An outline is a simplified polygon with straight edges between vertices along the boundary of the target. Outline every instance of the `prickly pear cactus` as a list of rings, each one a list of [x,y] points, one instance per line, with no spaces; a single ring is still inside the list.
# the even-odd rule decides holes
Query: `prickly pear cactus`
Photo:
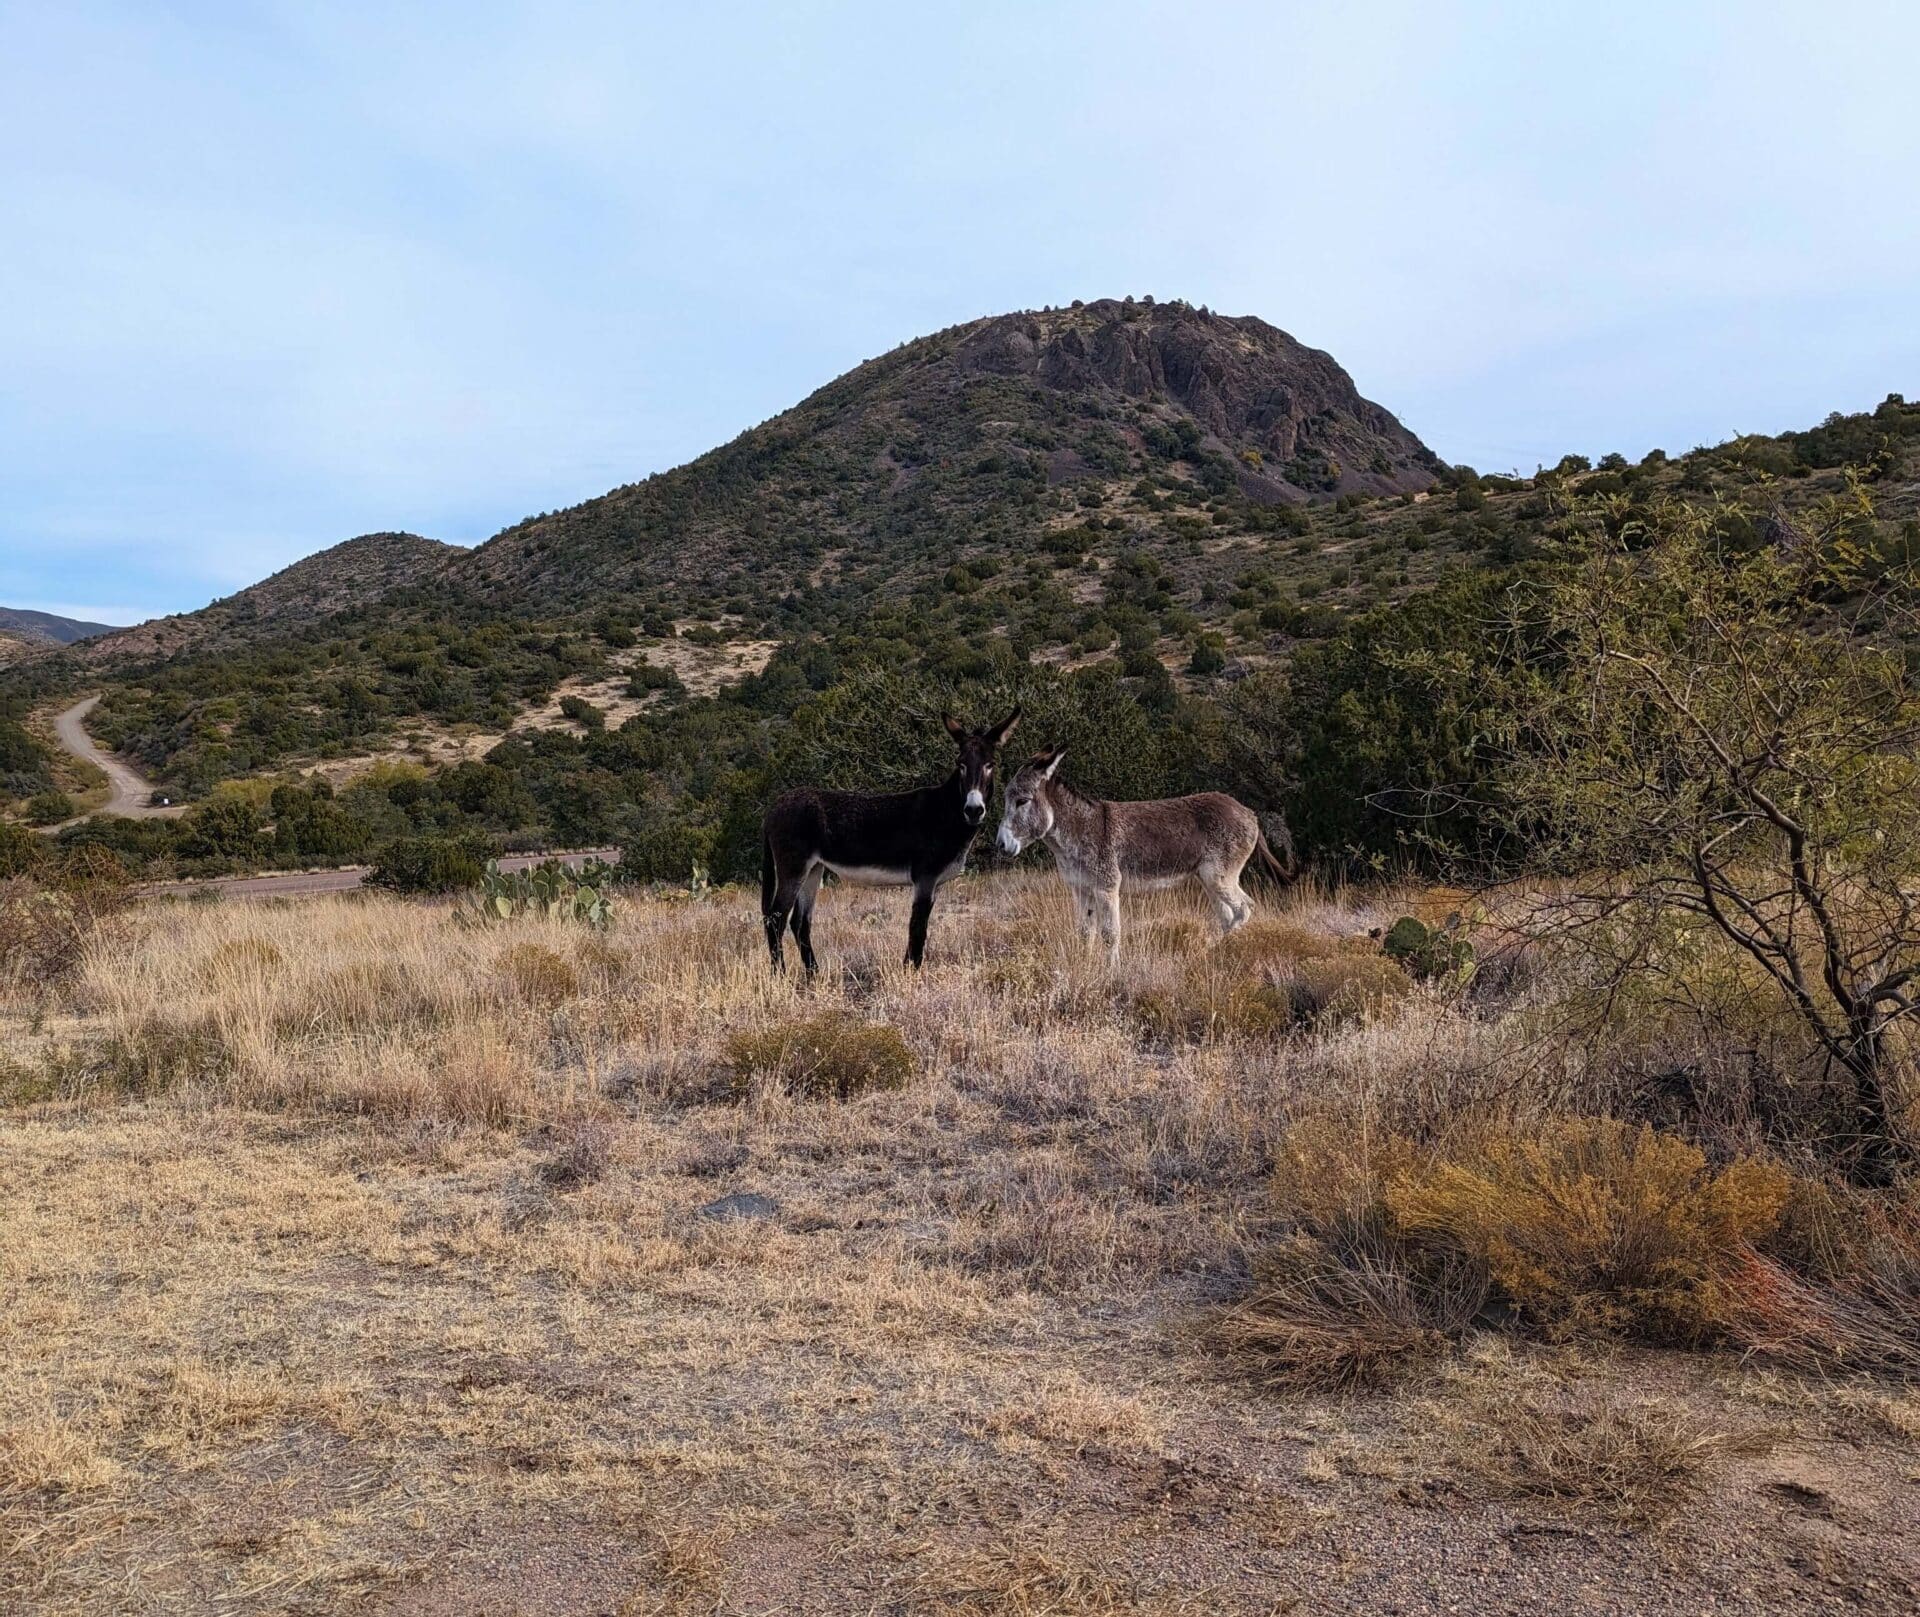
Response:
[[[1453,916],[1445,926],[1431,926],[1415,917],[1403,916],[1393,924],[1382,940],[1382,950],[1415,977],[1429,981],[1463,984],[1471,977],[1475,967],[1475,950],[1458,916]]]
[[[496,861],[490,862],[463,912],[470,919],[487,922],[531,916],[574,922],[598,928],[606,926],[612,916],[611,867],[595,859],[575,870],[554,859],[527,871],[503,872]]]

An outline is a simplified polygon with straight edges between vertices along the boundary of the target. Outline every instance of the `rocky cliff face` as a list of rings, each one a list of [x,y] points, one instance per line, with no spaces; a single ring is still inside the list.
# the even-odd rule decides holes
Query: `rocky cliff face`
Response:
[[[956,369],[1027,377],[1054,391],[1112,396],[1192,418],[1215,448],[1256,451],[1266,474],[1256,480],[1278,496],[1290,481],[1298,493],[1411,491],[1430,486],[1439,467],[1432,453],[1387,410],[1361,397],[1350,376],[1331,356],[1254,317],[1223,317],[1182,303],[1153,304],[1103,300],[1065,310],[997,317],[964,329],[951,354]]]

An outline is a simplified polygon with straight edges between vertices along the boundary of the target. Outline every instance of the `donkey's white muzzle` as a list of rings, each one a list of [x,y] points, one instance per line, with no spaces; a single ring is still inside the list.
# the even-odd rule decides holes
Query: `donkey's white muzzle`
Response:
[[[1022,848],[1022,840],[1003,824],[999,829],[997,835],[997,845],[1002,852],[1010,856],[1017,856]]]

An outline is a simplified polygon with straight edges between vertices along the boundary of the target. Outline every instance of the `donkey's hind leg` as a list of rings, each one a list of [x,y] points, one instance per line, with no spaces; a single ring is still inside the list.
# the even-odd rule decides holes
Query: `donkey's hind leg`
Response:
[[[784,970],[783,946],[782,941],[789,917],[795,910],[801,887],[801,880],[790,871],[776,870],[776,879],[766,897],[763,906],[763,922],[773,967],[776,972]]]
[[[791,928],[806,971],[810,977],[817,971],[816,960],[811,943],[811,920],[816,899],[822,883],[825,871],[825,866],[818,863],[811,865],[799,884],[791,914]]]
[[[1224,935],[1229,935],[1247,922],[1254,912],[1254,905],[1239,883],[1240,869],[1229,872],[1221,867],[1210,864],[1202,867],[1196,874],[1213,901]]]

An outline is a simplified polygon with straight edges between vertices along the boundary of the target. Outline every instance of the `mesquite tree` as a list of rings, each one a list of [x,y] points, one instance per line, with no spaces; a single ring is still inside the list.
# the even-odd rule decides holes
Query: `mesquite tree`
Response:
[[[1908,1112],[1916,1100],[1906,1025],[1920,1014],[1920,702],[1905,651],[1914,630],[1915,573],[1905,558],[1887,555],[1858,489],[1792,524],[1777,516],[1754,528],[1712,508],[1676,506],[1649,513],[1607,512],[1574,568],[1542,587],[1553,666],[1520,703],[1506,793],[1515,821],[1562,871],[1583,872],[1568,903],[1572,918],[1640,948],[1667,934],[1637,919],[1691,917],[1735,946],[1808,1032],[1851,1098],[1844,1150],[1861,1178],[1884,1179],[1909,1147]]]

